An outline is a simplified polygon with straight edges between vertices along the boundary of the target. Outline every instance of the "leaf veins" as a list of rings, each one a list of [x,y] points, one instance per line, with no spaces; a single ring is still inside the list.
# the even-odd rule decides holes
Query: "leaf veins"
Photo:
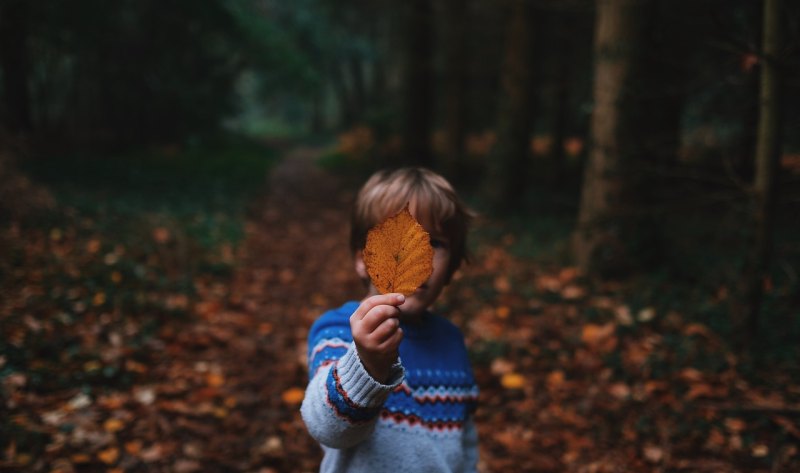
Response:
[[[414,218],[406,205],[401,211],[377,225],[368,232],[366,246],[363,252],[364,261],[371,280],[381,294],[395,292],[410,295],[429,278],[433,270],[433,257],[434,251],[430,243],[430,236]]]

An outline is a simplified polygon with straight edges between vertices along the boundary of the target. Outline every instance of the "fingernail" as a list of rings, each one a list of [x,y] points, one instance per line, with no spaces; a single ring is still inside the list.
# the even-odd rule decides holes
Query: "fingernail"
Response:
[[[403,302],[405,300],[405,296],[401,294],[397,296],[397,299],[399,302]]]

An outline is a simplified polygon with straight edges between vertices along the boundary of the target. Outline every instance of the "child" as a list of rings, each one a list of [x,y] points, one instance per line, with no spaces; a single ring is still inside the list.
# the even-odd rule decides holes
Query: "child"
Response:
[[[325,313],[313,324],[308,337],[310,380],[301,409],[303,418],[311,435],[322,444],[324,455],[321,472],[476,472],[478,451],[473,414],[478,392],[461,332],[449,321],[428,311],[466,256],[466,235],[472,214],[462,203],[449,183],[439,175],[422,168],[405,169],[378,172],[367,181],[358,195],[353,216],[351,242],[357,273],[365,282],[369,281],[362,255],[369,229],[409,204],[411,212],[430,235],[434,250],[433,273],[427,281],[411,295],[379,294],[371,283],[365,300],[349,302]]]

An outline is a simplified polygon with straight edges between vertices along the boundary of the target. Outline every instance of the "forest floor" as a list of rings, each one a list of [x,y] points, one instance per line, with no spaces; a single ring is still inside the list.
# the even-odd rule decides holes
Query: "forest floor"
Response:
[[[185,316],[163,317],[139,345],[132,343],[144,327],[99,312],[84,324],[55,325],[44,319],[44,309],[22,315],[20,325],[2,327],[10,342],[0,360],[0,370],[14,358],[12,349],[23,350],[32,333],[44,336],[62,329],[74,332],[77,342],[102,354],[96,359],[73,359],[49,353],[32,354],[24,369],[2,371],[2,388],[9,420],[3,422],[0,471],[209,471],[316,472],[321,456],[320,448],[308,435],[298,412],[306,380],[306,336],[311,323],[322,311],[361,296],[362,286],[355,276],[347,244],[353,186],[314,165],[320,150],[294,147],[271,172],[267,189],[249,208],[243,243],[223,251],[234,269],[222,277],[194,278],[194,297],[172,296],[168,305],[184,310]],[[477,417],[481,441],[480,471],[617,472],[621,471],[776,472],[800,471],[800,387],[799,380],[770,373],[769,382],[755,385],[739,373],[737,357],[713,331],[685,314],[627,305],[619,284],[589,284],[571,267],[542,266],[508,251],[516,236],[508,233],[495,241],[479,241],[472,263],[463,269],[436,306],[464,330],[481,392]],[[61,361],[64,370],[76,365],[87,373],[106,373],[110,381],[96,380],[77,388],[34,380],[37,368]],[[63,251],[57,243],[73,236],[48,233],[32,237],[14,229],[4,233],[5,241],[25,238],[42,244],[33,251]],[[18,294],[3,301],[3,314],[26,310],[26,298]],[[152,238],[167,245],[175,233],[156,226]],[[97,254],[97,245],[89,239],[70,245]],[[102,306],[109,294],[96,292],[88,305]],[[26,296],[40,291],[33,276]],[[116,284],[127,274],[110,273]]]

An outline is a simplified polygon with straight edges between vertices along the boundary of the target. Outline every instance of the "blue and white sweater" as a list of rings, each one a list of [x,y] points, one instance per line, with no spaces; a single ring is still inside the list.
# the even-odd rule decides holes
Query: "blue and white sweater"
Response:
[[[478,392],[460,330],[444,318],[428,313],[419,324],[401,324],[404,336],[399,348],[401,362],[394,366],[390,382],[385,385],[374,380],[363,367],[352,340],[349,319],[360,303],[353,301],[325,313],[314,323],[308,336],[310,380],[301,409],[303,418],[311,435],[321,443],[324,453],[320,472],[368,472],[391,471],[418,472],[476,472],[478,455],[477,434],[472,416],[477,400]]]

